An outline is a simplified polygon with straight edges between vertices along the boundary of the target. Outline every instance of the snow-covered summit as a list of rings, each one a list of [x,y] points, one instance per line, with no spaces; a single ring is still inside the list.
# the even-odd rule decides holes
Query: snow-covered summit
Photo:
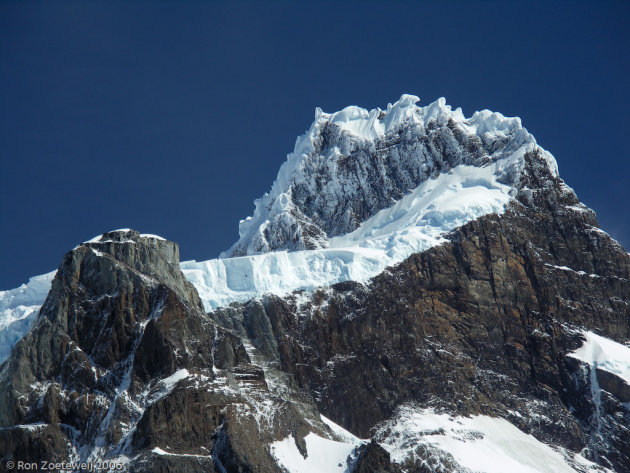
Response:
[[[135,242],[134,238],[145,238],[166,241],[166,239],[158,235],[152,234],[139,234],[133,230],[128,228],[124,228],[120,229],[116,229],[96,236],[82,243],[93,243],[122,242]]]
[[[517,192],[527,152],[537,150],[553,175],[558,175],[554,157],[539,147],[518,119],[485,110],[466,118],[460,109],[453,110],[442,98],[425,107],[417,106],[418,97],[404,94],[400,100],[382,109],[367,110],[353,105],[331,114],[316,109],[314,122],[306,133],[297,139],[295,150],[281,167],[269,193],[257,200],[254,215],[240,222],[240,239],[218,258],[201,262],[193,261],[181,262],[181,268],[187,278],[196,288],[207,310],[272,294],[285,295],[297,290],[310,290],[345,281],[365,282],[414,253],[422,252],[445,241],[447,233],[473,220],[492,213],[502,213]],[[31,289],[35,301],[23,312],[18,302],[0,297],[0,332],[10,333],[10,346],[24,333],[48,291]],[[85,244],[136,242],[139,238],[152,238],[152,244],[162,244],[161,237],[120,229],[93,238]],[[0,357],[0,362],[8,353],[8,348]],[[52,276],[44,281],[49,287]]]
[[[354,105],[334,113],[326,113],[317,107],[314,121],[306,133],[298,138],[293,153],[289,154],[269,192],[255,202],[254,214],[239,223],[240,239],[220,257],[260,254],[276,250],[303,250],[329,247],[330,238],[346,234],[355,230],[364,222],[381,210],[391,206],[422,183],[461,165],[484,167],[510,157],[520,150],[521,160],[509,160],[509,165],[497,167],[497,180],[513,187],[518,183],[524,152],[538,147],[535,140],[521,124],[521,120],[484,110],[466,118],[459,107],[454,110],[441,98],[425,107],[416,106],[419,97],[405,94],[396,102],[383,109],[367,110]],[[556,162],[550,153],[542,152],[552,173],[557,174]]]

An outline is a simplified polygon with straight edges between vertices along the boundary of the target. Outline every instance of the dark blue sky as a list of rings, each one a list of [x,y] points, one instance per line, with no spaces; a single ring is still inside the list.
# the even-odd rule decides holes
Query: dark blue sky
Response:
[[[332,112],[352,103],[366,107],[385,106],[406,92],[419,95],[424,105],[443,95],[467,115],[484,108],[522,117],[524,125],[558,160],[561,175],[584,202],[596,210],[602,227],[630,248],[630,4],[626,2],[469,2],[276,2],[272,3],[80,2],[0,2],[0,151],[2,184],[0,188],[0,289],[15,287],[31,276],[56,268],[63,254],[81,241],[108,230],[127,226],[178,241],[183,259],[211,259],[237,239],[237,221],[253,212],[253,199],[268,190],[282,161],[312,120],[315,105]]]

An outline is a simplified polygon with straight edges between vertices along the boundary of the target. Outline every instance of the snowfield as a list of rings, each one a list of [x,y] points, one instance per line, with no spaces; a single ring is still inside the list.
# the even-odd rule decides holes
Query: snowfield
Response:
[[[285,468],[288,473],[345,473],[348,468],[347,460],[355,448],[357,444],[340,442],[320,437],[311,432],[304,438],[308,455],[304,458],[298,449],[293,437],[289,436],[282,440],[271,444],[270,449],[272,455],[281,467]]]
[[[448,462],[454,461],[461,467],[477,473],[565,473],[610,472],[574,453],[561,449],[557,450],[539,441],[534,437],[523,432],[506,420],[482,415],[470,417],[459,417],[436,412],[432,409],[405,406],[400,408],[394,417],[380,426],[375,438],[390,453],[392,460],[399,463],[420,458],[415,451],[423,447],[430,452],[430,466],[435,469],[442,463],[446,471],[450,471]]]
[[[294,438],[289,436],[282,440],[270,444],[270,452],[280,466],[286,469],[288,473],[345,473],[348,469],[348,460],[355,459],[355,449],[365,442],[324,416],[320,416],[323,423],[328,426],[340,441],[323,438],[311,432],[304,439],[307,451],[307,457],[302,456],[296,445]]]

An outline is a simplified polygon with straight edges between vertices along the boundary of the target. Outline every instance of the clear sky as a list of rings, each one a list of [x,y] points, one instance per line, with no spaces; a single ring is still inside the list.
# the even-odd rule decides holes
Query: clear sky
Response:
[[[522,118],[525,127],[556,157],[562,177],[597,214],[602,227],[630,249],[630,2],[621,2],[319,2],[80,2],[0,2],[0,289],[7,289],[58,266],[64,253],[78,243],[110,229],[129,227],[179,242],[182,259],[210,259],[236,241],[238,221],[253,212],[253,200],[266,192],[298,136],[310,126],[316,105],[331,112],[352,104],[371,108],[395,101],[403,92],[420,96],[424,105],[443,95],[453,107],[461,106],[466,116],[485,108]]]

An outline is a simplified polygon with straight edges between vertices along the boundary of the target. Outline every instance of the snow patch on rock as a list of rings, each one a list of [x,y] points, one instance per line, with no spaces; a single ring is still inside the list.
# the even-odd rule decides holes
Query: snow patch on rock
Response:
[[[358,444],[354,443],[339,442],[323,438],[311,432],[304,439],[306,446],[307,454],[305,458],[299,450],[293,437],[289,436],[282,440],[270,444],[270,452],[280,466],[284,468],[289,473],[345,473],[348,468],[347,460]]]
[[[392,461],[403,464],[406,460],[425,462],[432,468],[437,470],[441,463],[445,470],[451,471],[453,459],[460,467],[479,473],[536,473],[541,472],[558,473],[595,472],[609,471],[572,452],[562,449],[554,449],[522,431],[504,419],[480,415],[469,417],[452,416],[444,413],[437,413],[433,409],[410,406],[401,407],[394,417],[380,425],[375,437],[382,447],[390,453]]]

